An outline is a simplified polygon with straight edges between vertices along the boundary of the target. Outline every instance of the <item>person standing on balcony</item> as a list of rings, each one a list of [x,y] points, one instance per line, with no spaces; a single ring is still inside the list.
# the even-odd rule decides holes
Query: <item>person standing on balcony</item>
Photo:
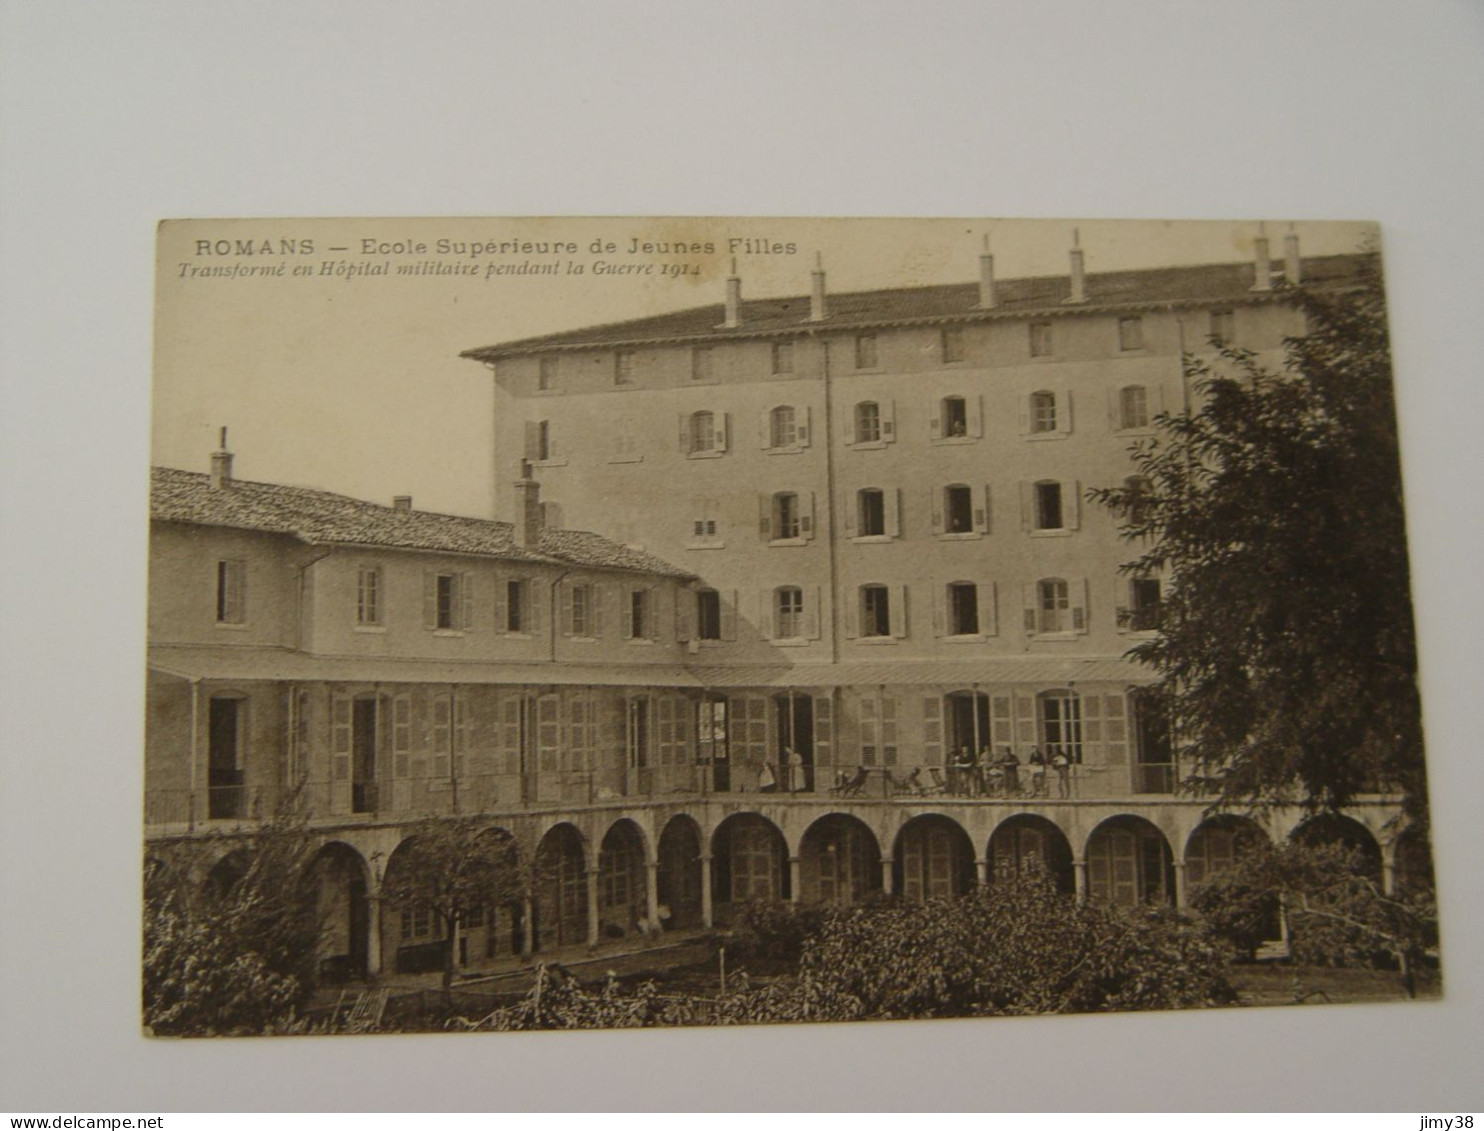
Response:
[[[775,792],[777,788],[777,780],[770,762],[765,760],[760,763],[758,774],[758,792]]]
[[[1037,746],[1032,746],[1028,761],[1030,769],[1031,797],[1046,797],[1046,758]]]
[[[1051,764],[1057,775],[1058,797],[1064,799],[1070,798],[1071,793],[1070,770],[1071,763],[1069,758],[1064,750],[1059,746],[1052,749]]]

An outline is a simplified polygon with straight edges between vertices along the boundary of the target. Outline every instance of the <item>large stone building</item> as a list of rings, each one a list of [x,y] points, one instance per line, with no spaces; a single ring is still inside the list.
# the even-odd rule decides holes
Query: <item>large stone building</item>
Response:
[[[494,370],[501,507],[512,526],[233,480],[224,451],[210,476],[156,471],[152,546],[148,838],[157,843],[214,837],[252,823],[288,785],[301,787],[319,834],[327,961],[366,971],[415,963],[437,934],[427,915],[382,909],[376,892],[410,823],[427,813],[477,812],[553,863],[532,901],[485,916],[461,935],[460,961],[626,935],[641,927],[709,925],[742,899],[856,900],[879,890],[914,898],[959,893],[1035,856],[1067,890],[1114,902],[1182,901],[1188,886],[1232,858],[1245,837],[1289,836],[1299,814],[1208,818],[1203,802],[1176,793],[1181,774],[1164,723],[1139,697],[1151,677],[1124,653],[1157,628],[1164,578],[1120,573],[1133,552],[1085,490],[1130,481],[1129,445],[1150,434],[1156,414],[1192,404],[1181,358],[1229,342],[1274,360],[1303,323],[1277,282],[1343,285],[1359,266],[1356,257],[1301,258],[1293,236],[1276,264],[1260,238],[1256,262],[1089,275],[1074,247],[1068,276],[997,281],[987,254],[977,283],[830,295],[818,269],[809,296],[745,300],[734,276],[720,304],[467,351]],[[1376,796],[1320,831],[1363,845],[1389,879],[1397,856],[1396,805]]]

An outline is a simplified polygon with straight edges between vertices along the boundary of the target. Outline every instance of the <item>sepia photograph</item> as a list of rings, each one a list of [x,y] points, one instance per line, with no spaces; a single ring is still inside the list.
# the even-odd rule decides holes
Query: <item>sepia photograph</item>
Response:
[[[1440,999],[1443,985],[1381,230],[1372,223],[1293,220],[529,218],[165,220],[157,229],[143,782],[142,1027],[155,1038],[608,1029],[945,1018],[1013,1017]]]

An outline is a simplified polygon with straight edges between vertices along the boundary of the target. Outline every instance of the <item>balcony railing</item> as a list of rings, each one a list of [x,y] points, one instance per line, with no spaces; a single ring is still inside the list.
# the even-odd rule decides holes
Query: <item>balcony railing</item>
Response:
[[[1134,766],[1134,792],[1142,794],[1174,794],[1176,785],[1176,766],[1172,763],[1139,763]]]

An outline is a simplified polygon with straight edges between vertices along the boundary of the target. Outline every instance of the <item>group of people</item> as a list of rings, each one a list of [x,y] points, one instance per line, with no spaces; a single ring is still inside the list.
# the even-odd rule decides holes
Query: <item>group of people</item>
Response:
[[[1009,797],[1014,796],[1049,797],[1048,768],[1055,774],[1058,798],[1069,798],[1071,794],[1071,759],[1057,746],[1045,753],[1037,746],[1032,746],[1025,767],[1027,772],[1022,776],[1022,764],[1011,746],[1001,746],[993,756],[987,745],[976,753],[971,746],[963,745],[953,752],[947,767],[947,791],[955,796]]]
[[[779,773],[775,773],[772,763],[767,761],[759,763],[757,792],[797,792],[806,791],[809,787],[807,770],[804,758],[801,753],[786,746],[780,754]]]

